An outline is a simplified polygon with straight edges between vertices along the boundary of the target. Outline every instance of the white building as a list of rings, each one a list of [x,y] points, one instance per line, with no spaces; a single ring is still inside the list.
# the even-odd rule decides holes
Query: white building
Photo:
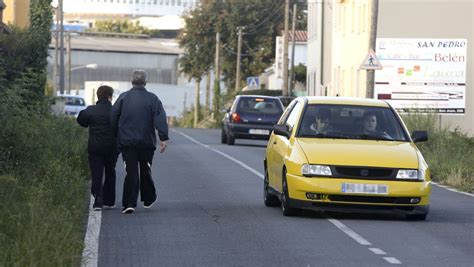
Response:
[[[370,0],[308,0],[308,51],[307,84],[308,95],[350,96],[365,97],[366,79],[366,72],[358,69],[368,53],[369,43],[370,11]]]
[[[266,70],[265,74],[262,75],[262,84],[265,84],[265,88],[270,89],[283,89],[283,36],[276,36],[275,62],[272,67]],[[307,65],[307,31],[295,31],[295,46],[294,65],[295,67],[300,64]],[[288,41],[289,39],[288,53],[289,61],[289,67],[289,72],[292,64],[292,50],[293,44],[291,31],[290,30]],[[303,85],[296,85],[297,89],[301,90],[303,88],[297,88]]]
[[[137,17],[144,16],[153,16],[176,15],[180,16],[185,12],[196,7],[200,4],[200,0],[64,0],[64,11],[67,18],[87,18],[94,15],[125,16]]]

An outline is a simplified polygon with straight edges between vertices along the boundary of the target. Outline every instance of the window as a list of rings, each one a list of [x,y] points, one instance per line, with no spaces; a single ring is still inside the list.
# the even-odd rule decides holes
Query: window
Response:
[[[300,101],[298,101],[290,113],[285,123],[288,127],[290,131],[290,133],[293,129],[293,128],[298,121],[298,120],[300,117],[301,110],[303,105]]]
[[[351,13],[352,19],[351,32],[355,32],[355,28],[357,17],[356,11],[355,2],[352,3],[352,8]]]
[[[297,136],[301,137],[320,138],[360,139],[369,140],[408,141],[407,135],[402,127],[398,118],[390,108],[384,107],[360,106],[329,104],[309,104],[304,112]],[[319,121],[323,121],[324,125],[318,125]],[[320,133],[316,132],[315,128],[320,128]]]
[[[278,100],[271,98],[266,98],[260,97],[256,98],[252,97],[241,97],[236,110],[242,114],[258,114],[263,115],[267,114],[269,115],[273,115],[282,114],[283,110]]]
[[[65,99],[65,105],[76,106],[85,106],[85,102],[83,98],[73,97],[64,97]]]
[[[366,22],[370,19],[367,16],[367,5],[364,4],[363,7],[362,17],[363,19],[362,28],[362,32],[366,32],[367,31],[366,27],[367,23]]]

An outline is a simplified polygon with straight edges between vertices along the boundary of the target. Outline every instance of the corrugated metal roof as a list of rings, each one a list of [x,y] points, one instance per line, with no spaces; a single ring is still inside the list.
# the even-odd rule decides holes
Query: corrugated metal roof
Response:
[[[177,55],[182,53],[182,49],[178,46],[177,42],[167,39],[159,39],[155,38],[147,39],[143,39],[116,37],[89,36],[75,35],[71,37],[71,49],[76,50],[98,51],[109,52],[137,53],[156,54],[175,54]],[[54,37],[49,47],[54,49]],[[65,48],[67,39],[65,35]]]

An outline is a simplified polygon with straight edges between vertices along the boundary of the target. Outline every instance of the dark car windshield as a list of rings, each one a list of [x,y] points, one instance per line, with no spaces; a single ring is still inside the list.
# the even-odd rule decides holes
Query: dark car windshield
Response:
[[[383,140],[392,141],[409,141],[408,137],[399,120],[392,109],[383,107],[360,106],[325,104],[309,104],[305,110],[299,128],[298,133],[298,137],[322,138],[347,139]]]
[[[237,104],[237,110],[239,113],[246,114],[252,113],[259,114],[264,114],[277,115],[282,113],[283,111],[282,105],[278,99],[271,98],[257,97],[241,97]]]

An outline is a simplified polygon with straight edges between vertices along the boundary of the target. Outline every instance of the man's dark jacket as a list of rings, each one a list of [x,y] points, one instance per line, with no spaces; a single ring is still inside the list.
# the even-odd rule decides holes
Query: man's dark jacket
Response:
[[[109,100],[99,100],[96,104],[88,107],[80,112],[77,118],[77,122],[83,127],[89,127],[88,152],[96,154],[115,153],[117,152],[117,141],[110,125],[110,114],[112,106]]]
[[[134,85],[130,90],[121,94],[113,106],[110,116],[111,124],[113,132],[118,136],[119,148],[133,147],[141,149],[156,149],[156,136],[155,129],[158,130],[159,140],[164,141],[169,140],[168,131],[167,117],[161,101],[156,95],[146,90],[144,86],[138,85]]]

